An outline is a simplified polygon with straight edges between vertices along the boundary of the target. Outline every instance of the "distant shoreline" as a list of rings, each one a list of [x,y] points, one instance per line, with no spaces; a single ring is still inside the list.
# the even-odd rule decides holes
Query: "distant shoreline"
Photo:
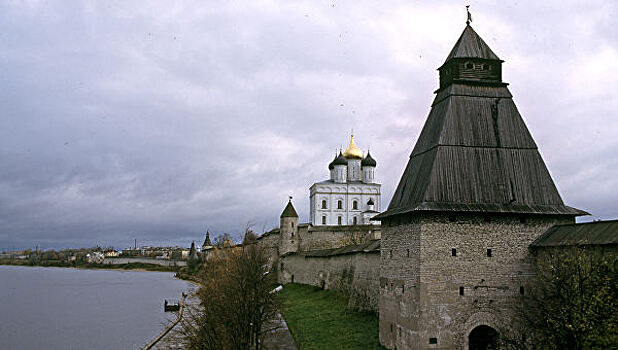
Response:
[[[41,267],[68,268],[74,269],[93,270],[125,271],[157,272],[171,272],[178,273],[178,268],[174,267],[167,267],[158,265],[142,263],[133,263],[113,265],[111,264],[91,264],[69,265],[49,263],[41,262],[43,263],[32,263],[20,261],[10,261],[4,260],[0,260],[0,265],[7,266]]]

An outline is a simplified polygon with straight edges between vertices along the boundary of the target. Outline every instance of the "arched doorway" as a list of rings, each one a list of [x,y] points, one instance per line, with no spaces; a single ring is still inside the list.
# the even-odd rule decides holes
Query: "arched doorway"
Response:
[[[499,349],[499,334],[494,328],[484,325],[480,325],[473,329],[470,333],[468,337],[468,350],[492,350]]]

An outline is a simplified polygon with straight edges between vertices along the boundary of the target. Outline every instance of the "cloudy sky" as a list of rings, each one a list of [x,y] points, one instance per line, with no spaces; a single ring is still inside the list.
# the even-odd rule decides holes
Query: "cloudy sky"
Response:
[[[290,194],[303,221],[308,220],[308,187],[328,176],[327,166],[336,149],[347,144],[352,127],[358,145],[378,159],[377,180],[383,183],[383,202],[387,206],[430,108],[439,68],[465,26],[465,1],[199,1],[191,2],[85,1],[0,1],[0,250],[38,246],[46,248],[110,245],[120,248],[131,245],[135,237],[142,244],[190,244],[190,240],[202,240],[204,231],[238,234],[251,221],[257,231],[274,227]],[[615,95],[618,57],[617,1],[566,2],[562,1],[471,1],[475,29],[504,62],[504,77],[566,204],[594,213],[586,220],[618,218],[618,99]]]

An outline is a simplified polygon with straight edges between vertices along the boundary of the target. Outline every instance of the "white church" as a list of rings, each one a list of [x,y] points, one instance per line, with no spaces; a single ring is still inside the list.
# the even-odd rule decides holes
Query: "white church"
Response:
[[[312,226],[337,225],[366,225],[370,224],[379,225],[379,222],[371,222],[371,218],[380,212],[381,204],[381,184],[375,182],[375,169],[377,164],[368,151],[365,157],[361,149],[356,146],[352,135],[347,149],[339,154],[329,165],[330,179],[315,183],[310,188],[310,218]]]

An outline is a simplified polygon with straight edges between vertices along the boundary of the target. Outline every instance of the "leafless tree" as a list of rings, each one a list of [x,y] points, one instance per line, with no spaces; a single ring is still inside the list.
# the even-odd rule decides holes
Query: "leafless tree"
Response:
[[[201,302],[201,307],[187,310],[187,315],[181,323],[180,331],[185,339],[185,347],[191,349],[261,349],[268,322],[274,318],[276,311],[272,290],[275,282],[274,276],[268,263],[268,255],[256,244],[246,244],[241,246],[216,248],[213,258],[208,260],[199,271],[196,278],[200,285],[198,294]],[[247,229],[245,233],[245,240],[250,239],[251,230]]]

